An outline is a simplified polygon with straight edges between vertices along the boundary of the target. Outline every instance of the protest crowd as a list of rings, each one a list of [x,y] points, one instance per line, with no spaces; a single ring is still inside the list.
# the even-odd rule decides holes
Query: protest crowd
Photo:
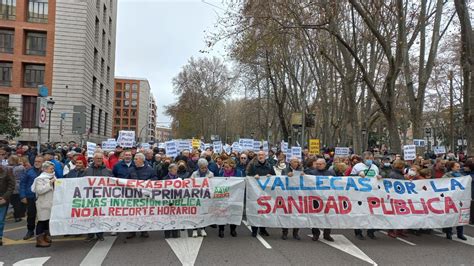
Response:
[[[413,160],[404,160],[401,154],[393,154],[374,148],[361,154],[354,154],[350,152],[348,156],[336,156],[333,148],[323,148],[320,154],[310,155],[308,149],[304,148],[300,157],[293,156],[289,158],[279,147],[265,151],[261,148],[255,151],[214,151],[213,146],[183,150],[175,157],[169,157],[163,148],[154,147],[146,148],[124,148],[119,145],[113,151],[104,151],[98,144],[92,156],[87,157],[87,148],[73,143],[68,145],[44,147],[39,155],[34,147],[26,145],[9,146],[4,144],[0,149],[0,246],[9,207],[13,209],[12,215],[15,222],[27,219],[27,231],[23,239],[27,240],[36,237],[36,247],[50,247],[52,242],[49,230],[49,224],[56,179],[80,178],[88,176],[106,176],[127,179],[156,180],[224,177],[259,178],[265,176],[281,175],[291,177],[295,175],[334,176],[357,176],[381,179],[387,178],[403,180],[439,179],[469,175],[474,178],[474,158],[451,152],[436,155],[428,153]],[[217,224],[208,229],[204,228],[190,229],[192,237],[206,237],[210,230],[215,230],[221,239],[225,236],[225,225]],[[388,236],[395,238],[400,236],[430,234],[432,230],[420,228],[419,230],[388,230]],[[462,225],[455,228],[442,228],[447,238],[452,240],[455,229],[457,239],[466,240]],[[312,228],[313,240],[318,241],[322,230],[323,239],[333,241],[330,228]],[[252,227],[252,236],[270,236],[265,227]],[[138,237],[149,238],[147,231],[125,233],[127,239]],[[165,238],[178,238],[183,230],[165,230]],[[86,241],[104,240],[104,233],[87,234]],[[288,240],[289,228],[281,228],[281,239]],[[376,229],[369,229],[366,233],[367,238],[376,239]],[[291,228],[293,239],[300,240],[299,228]],[[353,231],[358,239],[364,240],[365,236],[360,228]],[[237,237],[236,224],[230,224],[230,236]],[[472,224],[474,216],[471,209],[470,221]],[[78,237],[69,235],[63,237]]]

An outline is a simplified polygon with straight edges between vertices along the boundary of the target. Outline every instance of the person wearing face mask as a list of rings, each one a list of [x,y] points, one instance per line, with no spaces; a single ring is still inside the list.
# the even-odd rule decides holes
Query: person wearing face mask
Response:
[[[181,160],[177,162],[178,169],[177,170],[177,174],[179,178],[184,179],[189,178],[191,173],[188,170],[186,162],[183,160]]]
[[[62,178],[63,176],[63,166],[60,162],[55,159],[54,158],[55,154],[53,150],[47,150],[43,155],[45,161],[49,161],[53,163],[54,165],[55,174],[56,178]]]
[[[410,180],[417,180],[421,179],[419,173],[421,168],[420,167],[416,165],[412,165],[408,170],[406,175],[405,178],[405,179]]]
[[[114,177],[121,178],[129,178],[130,174],[130,168],[134,167],[134,163],[132,160],[132,154],[130,150],[127,150],[122,152],[123,156],[123,160],[119,161],[113,168],[112,172]]]
[[[380,172],[380,176],[381,174],[382,178],[388,178],[388,176],[391,170],[392,170],[392,166],[390,162],[390,158],[388,157],[384,157],[386,158],[383,158],[381,167]]]
[[[158,179],[162,180],[168,175],[169,169],[170,164],[171,166],[172,159],[168,157],[165,157],[163,160],[163,162],[160,173],[158,175]]]
[[[358,175],[362,177],[367,177],[371,178],[374,177],[381,178],[379,174],[379,168],[373,162],[374,157],[373,156],[372,152],[367,151],[363,153],[364,162],[360,162],[354,165],[351,171],[350,175],[355,176],[353,175]]]
[[[207,160],[203,158],[202,158],[198,160],[198,170],[192,173],[191,178],[213,178],[214,174],[209,170],[208,166],[209,164]],[[196,228],[198,229],[194,229],[192,233],[192,237],[198,237],[199,233],[202,237],[206,237],[207,235],[205,228]]]
[[[51,211],[53,203],[53,199],[54,183],[56,181],[55,172],[55,164],[49,161],[47,161],[42,164],[42,172],[34,181],[31,187],[31,191],[36,194],[36,201],[37,219],[38,221],[36,227],[36,247],[50,247],[52,242],[49,233],[49,220],[51,215]]]
[[[27,211],[27,232],[23,239],[27,240],[33,237],[35,228],[36,216],[36,205],[35,203],[36,199],[36,195],[31,191],[31,187],[34,181],[41,173],[44,160],[42,156],[36,156],[34,160],[34,166],[25,172],[22,176],[20,182],[20,188],[19,190],[20,194],[21,202],[26,205]]]

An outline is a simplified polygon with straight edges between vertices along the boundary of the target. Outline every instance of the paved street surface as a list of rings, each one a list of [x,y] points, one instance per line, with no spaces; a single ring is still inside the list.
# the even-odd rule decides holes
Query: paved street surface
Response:
[[[116,237],[108,236],[104,242],[85,242],[83,237],[55,237],[51,248],[36,248],[34,240],[25,241],[21,240],[25,232],[25,222],[15,223],[9,219],[5,231],[4,246],[0,248],[0,265],[24,265],[29,262],[33,265],[142,265],[148,264],[175,265],[304,265],[312,264],[329,265],[366,265],[370,264],[387,265],[413,264],[428,265],[472,265],[474,261],[474,227],[466,226],[464,231],[469,241],[448,240],[436,234],[417,236],[410,234],[402,239],[392,239],[382,232],[376,232],[377,240],[368,240],[361,241],[355,238],[352,230],[334,230],[333,237],[337,240],[332,243],[321,240],[314,243],[309,236],[311,230],[305,229],[300,232],[303,240],[299,241],[290,238],[285,241],[280,239],[281,233],[280,229],[269,229],[270,237],[251,238],[249,229],[243,224],[237,229],[238,237],[234,238],[230,236],[227,226],[225,238],[221,239],[217,236],[217,229],[208,227],[208,237],[204,238],[183,237],[179,239],[165,240],[163,232],[151,232],[149,239],[136,238],[127,241],[125,232]]]

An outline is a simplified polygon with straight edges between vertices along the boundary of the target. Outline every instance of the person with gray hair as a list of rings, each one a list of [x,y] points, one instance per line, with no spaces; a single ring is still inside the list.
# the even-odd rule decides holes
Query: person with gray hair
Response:
[[[50,247],[52,242],[50,237],[49,230],[49,220],[51,215],[51,211],[53,203],[53,199],[54,183],[56,179],[55,174],[55,163],[47,161],[42,164],[42,172],[34,181],[31,187],[31,191],[36,194],[36,200],[37,220],[38,220],[36,228],[36,247]]]
[[[214,175],[208,168],[209,163],[206,159],[202,158],[200,158],[197,163],[198,167],[198,169],[192,173],[191,178],[210,178],[214,177]],[[198,232],[203,237],[207,237],[207,233],[205,232],[205,228],[199,228],[193,230],[192,237],[198,237]]]

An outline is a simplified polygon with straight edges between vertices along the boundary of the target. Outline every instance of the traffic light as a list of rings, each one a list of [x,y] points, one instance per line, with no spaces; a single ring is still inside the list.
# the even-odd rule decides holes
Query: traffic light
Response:
[[[306,114],[305,121],[305,127],[310,128],[314,128],[315,126],[315,119],[316,115],[314,114]]]

